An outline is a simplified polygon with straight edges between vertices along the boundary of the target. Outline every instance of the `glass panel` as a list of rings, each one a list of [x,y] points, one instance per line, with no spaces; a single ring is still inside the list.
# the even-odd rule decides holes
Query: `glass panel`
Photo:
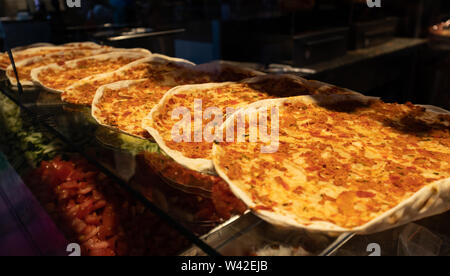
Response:
[[[90,108],[74,106],[62,103],[58,95],[39,89],[27,90],[21,95],[14,91],[4,82],[1,87],[4,93],[13,98],[34,115],[37,121],[45,124],[55,131],[58,137],[72,146],[74,150],[81,153],[91,162],[120,180],[136,195],[152,206],[156,206],[162,215],[167,215],[174,221],[180,224],[194,237],[198,237],[211,247],[224,254],[230,254],[225,248],[229,248],[234,242],[247,237],[249,229],[260,229],[260,224],[267,225],[257,218],[249,214],[241,216],[246,210],[245,206],[230,193],[226,184],[217,177],[193,172],[185,169],[163,154],[155,143],[116,132],[97,124],[90,115]],[[320,254],[323,249],[332,244],[335,239],[331,238],[323,245],[316,247],[313,254]],[[266,239],[260,241],[255,233],[255,246],[259,246],[270,242]],[[310,239],[309,235],[300,234],[305,239]],[[208,254],[215,254],[209,250]],[[249,243],[244,244],[250,247]]]
[[[32,120],[28,114],[3,94],[0,94],[0,170],[1,181],[0,190],[0,214],[14,214],[7,230],[2,249],[11,250],[17,255],[67,255],[66,248],[71,242],[81,245],[82,255],[175,255],[189,247],[193,243],[201,243],[191,232],[177,224],[163,213],[153,212],[147,201],[142,201],[112,178],[104,174],[53,134]],[[12,241],[11,246],[23,244],[20,250],[7,245]],[[216,253],[207,247],[209,253]]]
[[[313,233],[277,227],[269,224],[261,220],[250,213],[246,214],[235,220],[230,221],[229,223],[218,228],[210,234],[204,237],[208,244],[212,245],[221,255],[228,256],[308,256],[329,255],[340,248],[346,242],[354,236],[351,234],[344,234],[337,237],[333,237],[323,234]],[[189,256],[203,255],[197,247],[193,247],[182,254]]]
[[[335,252],[335,256],[367,256],[371,255],[378,256],[446,256],[450,254],[449,250],[450,246],[449,232],[450,226],[450,211],[440,215],[424,219],[417,222],[408,224],[398,228],[367,236],[357,236]]]

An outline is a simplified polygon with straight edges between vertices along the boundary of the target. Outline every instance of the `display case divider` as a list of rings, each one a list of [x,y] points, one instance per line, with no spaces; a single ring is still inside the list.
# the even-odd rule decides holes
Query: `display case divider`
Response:
[[[17,82],[18,91],[21,96],[23,94],[23,90],[19,77],[15,63],[13,54],[11,49],[8,44],[6,34],[7,33],[3,31],[4,29],[2,24],[0,20],[0,31],[3,32],[4,40],[4,44],[10,60]]]

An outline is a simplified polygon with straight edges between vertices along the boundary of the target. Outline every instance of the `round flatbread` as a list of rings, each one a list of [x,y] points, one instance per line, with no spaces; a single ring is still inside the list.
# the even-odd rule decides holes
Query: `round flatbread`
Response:
[[[195,67],[195,71],[200,74],[208,75],[212,82],[235,82],[259,76],[267,75],[265,73],[248,68],[237,63],[226,61],[214,61],[209,63],[201,64]]]
[[[248,68],[240,66],[230,62],[222,61],[216,61],[198,65],[192,68],[186,68],[179,70],[170,72],[165,74],[163,80],[166,83],[170,83],[174,86],[182,85],[210,83],[233,82],[241,81],[245,79],[266,75],[264,73]]]
[[[68,61],[102,54],[106,53],[111,52],[111,49],[104,48],[106,49],[92,50],[74,50],[68,49],[64,51],[60,52],[43,55],[27,59],[21,61],[16,63],[16,67],[21,85],[24,87],[30,87],[34,86],[31,75],[31,71],[34,69],[55,63],[56,64],[62,64]],[[12,86],[17,86],[17,80],[11,64],[6,70],[6,74]]]
[[[450,116],[427,112],[424,108],[412,105],[387,104],[376,99],[359,95],[306,96],[261,101],[233,114],[222,127],[222,130],[234,129],[237,118],[245,118],[245,131],[241,142],[222,140],[214,144],[212,156],[216,171],[230,186],[234,194],[241,199],[261,218],[278,225],[332,233],[355,232],[364,234],[376,232],[402,225],[408,222],[444,212],[450,209]],[[250,125],[267,128],[277,135],[265,140],[261,138],[249,142]],[[249,119],[250,115],[268,119],[255,124]]]
[[[216,83],[196,85],[187,85],[174,88],[167,93],[160,102],[143,121],[142,125],[156,141],[159,145],[169,156],[182,165],[193,170],[206,173],[214,173],[213,165],[211,160],[212,140],[208,141],[203,134],[203,127],[211,124],[212,119],[207,119],[201,114],[198,126],[194,121],[194,117],[205,110],[214,108],[226,115],[227,108],[237,109],[262,99],[271,98],[268,94],[250,88],[247,84],[228,82],[226,83]],[[185,134],[174,132],[174,128],[184,123],[177,119],[172,119],[173,113],[178,110],[184,110],[188,123],[193,128],[185,129]],[[179,138],[179,134],[187,136],[181,142]],[[194,108],[194,104],[200,103],[200,108]],[[213,117],[219,120],[219,125],[223,122],[220,118]],[[196,132],[200,132],[200,136],[194,137]],[[209,132],[210,137],[214,132]]]
[[[141,59],[127,65],[113,72],[88,77],[77,82],[67,88],[61,96],[62,100],[69,103],[80,105],[91,105],[97,91],[101,86],[121,81],[129,80],[150,79],[154,81],[154,82],[163,83],[163,75],[169,72],[180,70],[187,68],[191,68],[196,65],[186,60],[168,57],[163,55],[153,54],[147,58]]]
[[[111,48],[111,47],[100,45],[96,43],[92,42],[70,42],[72,43],[68,43],[61,45],[63,47],[79,49],[94,49],[107,48]]]
[[[122,81],[103,86],[98,89],[92,104],[92,115],[98,123],[109,128],[115,129],[133,136],[145,139],[150,139],[151,137],[146,130],[142,128],[142,121],[170,88],[172,87],[160,85],[149,79],[142,80]]]
[[[59,93],[63,93],[66,88],[87,77],[100,74],[114,71],[137,60],[148,57],[148,53],[144,52],[125,52],[116,52],[70,61],[63,64],[53,64],[31,70],[31,74],[33,82],[38,85],[51,92]]]
[[[24,46],[19,46],[12,49],[10,49],[14,52],[21,51],[33,48],[42,47],[53,47],[56,45],[49,43],[35,43],[33,44],[32,44]]]
[[[13,51],[13,56],[16,63],[21,61],[27,59],[52,53],[54,53],[62,51],[68,48],[63,47],[54,46],[56,47],[54,47],[47,46],[43,47],[36,47],[18,51]],[[11,64],[8,53],[2,53],[0,56],[0,70],[6,71],[7,69]]]
[[[31,58],[35,57],[39,57],[43,55],[65,51],[82,50],[98,50],[115,49],[111,47],[99,45],[95,43],[91,42],[76,42],[74,43],[70,43],[58,46],[54,46],[53,44],[43,43],[38,43],[26,46],[14,48],[12,51],[15,63]],[[11,65],[9,57],[7,53],[2,53],[0,56],[0,70],[6,71],[9,66]]]

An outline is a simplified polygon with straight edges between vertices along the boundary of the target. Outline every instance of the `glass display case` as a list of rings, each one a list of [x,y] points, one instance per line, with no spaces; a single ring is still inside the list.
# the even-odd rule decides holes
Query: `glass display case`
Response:
[[[269,256],[273,255],[294,256],[349,254],[345,246],[347,242],[351,241],[348,246],[352,251],[362,255],[368,254],[360,240],[370,241],[370,237],[354,238],[354,233],[348,233],[337,236],[279,228],[261,220],[248,211],[243,203],[234,196],[220,177],[190,171],[175,162],[161,151],[156,143],[114,131],[99,125],[91,117],[90,108],[71,105],[62,102],[58,95],[38,88],[26,90],[21,93],[12,88],[4,78],[1,83],[2,121],[2,129],[7,135],[3,135],[2,148],[12,166],[22,177],[25,183],[52,217],[55,206],[49,208],[49,202],[45,201],[47,196],[40,196],[42,183],[34,181],[33,174],[42,173],[43,168],[51,166],[52,162],[69,162],[87,164],[110,180],[99,183],[108,187],[99,187],[101,192],[121,194],[111,202],[124,201],[141,206],[144,213],[136,218],[127,214],[117,222],[117,227],[139,227],[136,233],[126,241],[132,244],[138,239],[149,239],[147,235],[161,235],[148,240],[148,248],[144,246],[137,251],[107,252],[113,254],[140,254],[163,255],[179,254],[185,256],[219,255],[234,256]],[[80,243],[84,240],[72,232],[76,228],[65,221],[55,220],[56,225],[70,242]],[[400,244],[404,238],[398,233],[397,240],[383,239],[389,246]],[[444,239],[438,239],[439,244],[447,242],[445,230],[443,230]],[[162,240],[156,246],[150,245],[154,239]],[[90,250],[88,254],[108,254]],[[391,230],[380,235],[388,236],[393,235]],[[441,221],[446,221],[446,214],[441,216]],[[396,254],[392,250],[388,254]]]
[[[24,178],[27,185],[27,176],[38,169],[42,161],[66,160],[70,162],[80,159],[91,164],[116,184],[106,188],[129,194],[133,202],[148,209],[149,215],[158,217],[162,224],[167,224],[181,240],[173,249],[183,255],[265,255],[264,250],[269,247],[280,246],[279,254],[296,255],[329,255],[353,236],[349,233],[338,237],[330,237],[280,229],[269,225],[247,211],[245,205],[233,195],[224,181],[218,177],[194,172],[186,169],[172,160],[161,151],[156,143],[111,130],[97,124],[90,114],[90,108],[75,106],[61,102],[58,94],[51,93],[41,89],[24,90],[22,95],[10,86],[4,79],[1,84],[2,109],[7,113],[4,119],[7,123],[25,121],[22,125],[24,132],[19,140],[14,138],[15,126],[11,126],[12,136],[7,136],[5,152],[12,165]],[[20,139],[30,139],[35,134],[41,139],[34,142],[45,148],[41,150],[29,145],[22,147]],[[144,223],[143,232],[162,231]],[[150,249],[150,254],[174,254],[176,251],[165,251],[157,252]],[[43,206],[48,203],[40,201]],[[11,145],[17,150],[10,149]],[[289,250],[282,247],[289,246]],[[238,248],[237,243],[243,248]]]
[[[3,63],[9,52],[0,53],[0,213],[6,235],[0,238],[0,255],[69,255],[79,247],[80,255],[243,256],[450,255],[449,211],[373,235],[357,235],[351,232],[336,234],[281,227],[262,219],[237,197],[227,181],[216,175],[190,170],[170,157],[153,138],[145,139],[100,125],[94,117],[91,106],[71,104],[63,101],[60,93],[49,92],[30,77],[24,87],[16,86],[17,76],[8,79],[4,70],[15,71]],[[51,54],[66,52],[58,47],[74,41],[89,41],[99,47],[90,57],[100,55],[105,51],[134,51],[181,63],[207,68],[231,66],[240,70],[239,82],[247,78],[243,72],[252,72],[252,77],[268,74],[274,76],[286,74],[317,86],[312,95],[326,85],[330,95],[337,91],[368,96],[388,102],[412,102],[440,114],[446,114],[450,108],[449,4],[444,1],[391,1],[380,8],[369,8],[364,0],[333,0],[170,1],[82,1],[82,9],[70,9],[61,1],[51,1],[54,6],[47,11],[41,1],[21,1],[21,8],[5,0],[7,9],[0,9],[0,50],[17,52],[30,47],[55,47],[55,52],[38,55],[43,60]],[[269,97],[296,96],[302,93],[292,89]],[[224,76],[208,79],[208,83],[232,81],[225,71]],[[76,58],[63,58],[52,65],[58,66]],[[115,81],[132,80],[114,75]],[[187,71],[190,77],[197,77],[193,71]],[[120,2],[126,2],[125,8],[120,8]]]

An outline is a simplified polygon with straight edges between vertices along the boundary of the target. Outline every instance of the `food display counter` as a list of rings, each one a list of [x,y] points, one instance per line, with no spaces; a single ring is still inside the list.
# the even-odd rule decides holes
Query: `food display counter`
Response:
[[[16,171],[23,177],[26,184],[46,210],[59,217],[64,209],[57,210],[48,209],[47,195],[40,196],[41,188],[37,186],[48,184],[36,180],[44,179],[43,174],[56,174],[60,172],[49,170],[63,166],[92,166],[92,173],[101,173],[108,181],[107,187],[100,188],[100,192],[126,194],[127,201],[140,206],[146,210],[145,220],[150,220],[149,225],[140,218],[136,218],[138,230],[153,235],[155,230],[162,237],[154,237],[170,243],[154,245],[142,248],[133,254],[168,255],[178,254],[185,255],[263,255],[277,252],[282,255],[328,255],[347,241],[353,234],[345,234],[338,237],[283,230],[264,222],[252,214],[242,202],[234,197],[225,182],[216,176],[205,175],[193,172],[181,166],[172,160],[161,151],[156,143],[140,139],[114,131],[99,125],[92,119],[89,108],[65,104],[59,99],[59,95],[37,88],[27,89],[21,94],[10,86],[5,77],[1,83],[2,115],[2,124],[5,128],[5,133],[9,133],[2,142],[2,149]],[[73,232],[71,223],[56,221],[57,225],[71,242],[82,243]],[[167,230],[152,225],[156,219],[166,226]],[[83,251],[89,255],[96,255],[97,251]],[[149,240],[147,244],[153,244],[154,240]],[[267,252],[268,247],[276,248]],[[132,216],[129,223],[134,223]],[[122,227],[120,220],[117,226]],[[112,255],[122,253],[118,251]]]
[[[219,95],[233,95],[227,88],[247,89],[241,98],[226,100],[227,104],[242,107],[240,100],[249,104],[260,98],[272,103],[284,97],[284,109],[297,99],[327,99],[331,97],[347,99],[345,107],[331,106],[326,112],[348,113],[356,120],[364,120],[371,116],[344,109],[353,107],[358,100],[366,100],[365,109],[370,104],[385,106],[379,99],[365,97],[357,92],[316,81],[306,80],[294,75],[271,75],[226,62],[196,65],[184,60],[167,57],[139,49],[115,49],[90,43],[73,43],[60,46],[47,46],[26,52],[31,55],[42,49],[48,52],[32,57],[20,56],[20,50],[13,51],[14,55],[22,58],[16,63],[22,80],[30,78],[23,88],[19,86],[10,66],[3,72],[0,88],[0,107],[1,151],[68,242],[80,245],[82,255],[164,255],[201,256],[205,255],[246,256],[321,256],[346,254],[346,246],[355,252],[368,252],[360,237],[371,240],[366,234],[382,232],[388,237],[391,230],[398,234],[392,241],[410,248],[407,237],[414,233],[414,225],[406,223],[439,214],[445,220],[449,206],[445,180],[439,174],[447,175],[449,169],[433,165],[437,172],[427,178],[406,178],[405,171],[416,173],[416,168],[399,165],[390,176],[389,188],[405,196],[402,189],[410,189],[408,197],[400,203],[384,202],[383,209],[370,203],[376,194],[366,191],[341,191],[337,199],[327,195],[330,190],[322,188],[320,205],[338,207],[339,214],[319,214],[328,220],[310,216],[307,223],[283,218],[288,223],[282,224],[279,217],[274,218],[263,212],[273,212],[277,203],[257,193],[250,199],[240,193],[233,180],[244,174],[240,165],[227,165],[228,174],[190,167],[183,158],[176,158],[165,141],[150,134],[156,127],[146,127],[140,114],[152,116],[160,109],[188,96],[179,92],[215,89],[211,101],[220,99]],[[391,107],[415,115],[437,114],[436,124],[426,125],[413,121],[413,126],[429,131],[436,130],[435,136],[407,137],[418,148],[418,143],[438,141],[438,148],[448,144],[448,129],[444,128],[449,112],[435,107],[422,108],[407,104]],[[161,89],[165,92],[148,111],[145,104],[155,100],[147,95],[143,104],[127,93],[132,90],[127,82],[146,78],[152,85],[139,87],[134,93],[145,91],[152,95]],[[338,224],[335,220],[344,213],[350,216],[361,211],[348,206],[349,199],[368,202],[371,218],[357,218],[356,222]],[[108,110],[112,117],[127,120],[122,122],[110,119],[101,122],[96,110],[108,106],[99,104],[104,91],[112,93],[117,90],[119,103]],[[304,165],[308,172],[317,172],[322,186],[330,172],[327,164]],[[408,128],[401,133],[409,136],[410,120],[396,122],[382,117],[382,128]],[[78,105],[70,102],[67,92],[84,93],[91,104]],[[289,184],[278,175],[271,185],[289,190],[289,185],[300,181],[290,179]],[[438,255],[448,246],[448,234],[441,230],[440,247],[431,253]],[[417,151],[444,162],[449,153],[438,154],[421,149]],[[329,132],[332,127],[322,113],[312,113]],[[353,156],[352,162],[360,167],[372,162],[369,158]],[[333,179],[334,187],[346,187],[349,171],[345,180]],[[243,155],[230,163],[241,164],[252,159]],[[275,168],[285,173],[287,169],[280,166],[282,158],[276,156]],[[304,187],[297,187],[294,192],[298,197],[306,192]],[[313,139],[325,139],[322,134],[312,131]],[[253,205],[249,202],[257,199],[269,205]],[[356,181],[359,189],[367,183],[358,177]],[[163,87],[165,77],[176,83]],[[29,72],[24,69],[35,64],[41,64]],[[274,170],[269,162],[261,170]],[[194,156],[203,150],[200,144],[194,151]],[[263,183],[261,176],[255,172],[254,178]],[[224,143],[215,141],[214,151]],[[287,208],[297,202],[287,202],[282,205]],[[339,133],[341,139],[349,139],[347,134]],[[427,165],[416,158],[418,167]],[[314,95],[310,98],[294,97],[301,95]],[[443,189],[433,195],[432,189]],[[286,128],[295,127],[292,121]],[[303,106],[300,110],[307,110],[310,106]],[[377,114],[376,121],[384,115]],[[303,181],[314,179],[311,175]],[[302,209],[307,214],[308,205]],[[370,122],[362,121],[369,128]],[[360,139],[368,138],[361,133]],[[64,80],[54,81],[62,76]],[[119,102],[124,101],[132,107]]]

